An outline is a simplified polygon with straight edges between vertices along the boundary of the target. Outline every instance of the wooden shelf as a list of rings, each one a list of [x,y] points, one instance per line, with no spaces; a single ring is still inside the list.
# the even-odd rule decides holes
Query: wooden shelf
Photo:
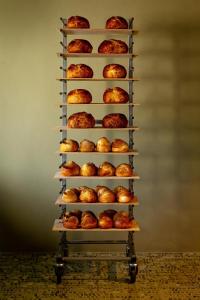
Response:
[[[99,232],[111,232],[109,231],[116,232],[123,232],[136,231],[140,231],[140,228],[138,224],[134,219],[134,222],[133,227],[128,229],[118,229],[114,228],[108,229],[102,229],[98,228],[90,229],[84,229],[80,228],[76,229],[68,229],[63,226],[62,220],[58,219],[56,219],[53,226],[52,231],[58,231],[56,232],[64,231],[83,232],[87,232],[91,231],[92,232],[96,231]]]
[[[74,104],[70,103],[59,103],[60,107],[65,106],[81,106],[79,105],[87,106],[85,105],[94,106],[105,106],[103,107],[108,106],[106,107],[113,106],[117,107],[124,106],[140,106],[140,104],[138,103],[107,103],[109,104],[103,103],[97,103],[94,102],[90,103],[72,103]]]
[[[67,29],[60,28],[60,31],[64,34],[72,35],[75,34],[123,34],[128,35],[132,34],[134,35],[138,34],[139,31],[138,30],[128,29],[94,29],[88,28],[87,30],[86,28],[80,29],[71,29],[65,28]]]
[[[111,203],[103,203],[99,202],[91,203],[78,202],[72,203],[67,203],[62,200],[62,195],[59,195],[59,196],[56,200],[55,204],[58,205],[73,205],[75,206],[84,205],[82,206],[86,205],[90,205],[95,207],[96,206],[100,206],[111,205],[117,207],[115,206],[120,206],[127,205],[125,206],[131,205],[138,206],[139,204],[139,202],[137,196],[134,196],[133,200],[131,202],[127,203],[121,203],[117,202]]]
[[[108,57],[126,58],[137,57],[138,55],[132,53],[118,54],[111,53],[107,54],[101,53],[58,53],[56,54],[60,57],[65,57],[63,58],[70,57],[74,57],[72,58],[79,57],[89,57],[93,58]]]
[[[61,175],[59,171],[58,170],[54,176],[55,179],[84,179],[89,180],[93,179],[100,180],[98,179],[107,180],[111,180],[109,179],[116,180],[125,180],[129,179],[136,180],[140,179],[139,175],[135,174],[132,176],[127,177],[115,176],[65,176]]]
[[[82,152],[78,151],[74,152],[64,152],[56,151],[57,154],[62,154],[67,155],[69,154],[76,155],[85,154],[94,155],[92,154],[97,155],[124,155],[129,156],[127,155],[132,155],[134,156],[139,155],[139,152],[136,150],[132,151],[126,152]]]
[[[62,81],[128,81],[126,82],[131,81],[139,81],[139,78],[57,78],[57,80]]]
[[[56,129],[59,130],[63,130],[61,131],[67,130],[65,131],[81,130],[79,131],[86,130],[88,131],[93,130],[97,131],[99,130],[103,130],[108,131],[106,130],[115,131],[138,131],[139,129],[139,127],[133,127],[117,128],[107,128],[101,127],[85,128],[70,128],[66,126],[57,126]]]

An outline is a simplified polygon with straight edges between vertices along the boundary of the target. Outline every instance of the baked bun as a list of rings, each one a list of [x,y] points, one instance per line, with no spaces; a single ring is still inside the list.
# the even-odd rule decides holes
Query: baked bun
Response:
[[[98,52],[101,53],[110,54],[108,53],[119,54],[127,53],[128,51],[128,47],[126,43],[120,40],[111,39],[109,40],[104,40],[100,45],[98,48]]]
[[[106,215],[110,217],[112,220],[114,217],[117,212],[116,210],[110,209],[106,209],[108,210],[104,210],[99,216]]]
[[[109,188],[105,186],[97,185],[95,189],[96,192],[98,196],[100,195],[101,191],[105,190],[103,189],[107,189]]]
[[[78,196],[74,189],[67,189],[63,192],[62,199],[65,203],[73,203],[78,202]]]
[[[78,112],[73,114],[68,118],[67,125],[70,128],[91,128],[95,126],[95,121],[94,117],[90,114],[85,112]]]
[[[67,27],[70,28],[90,28],[90,26],[89,22],[86,18],[79,16],[70,16],[72,17],[68,18],[67,23]]]
[[[109,64],[105,66],[103,70],[103,77],[106,78],[125,78],[127,74],[127,72],[124,66],[123,66],[119,64]]]
[[[130,165],[126,163],[124,163],[120,164],[119,166],[117,166],[115,174],[116,176],[127,177],[131,176],[133,175],[133,171]]]
[[[69,161],[64,164],[63,165],[60,170],[61,175],[66,176],[79,176],[80,172],[80,166],[78,165],[73,161]]]
[[[108,188],[103,188],[99,190],[98,195],[98,201],[102,203],[111,203],[115,202],[115,193]]]
[[[112,164],[108,162],[106,162],[102,163],[99,167],[98,172],[98,176],[114,176],[115,174],[115,168]]]
[[[73,90],[72,90],[68,93],[67,98],[67,103],[73,104],[77,104],[81,103],[85,104],[93,102],[92,101],[92,96],[90,92],[88,90],[84,89],[75,89]]]
[[[88,203],[93,203],[97,202],[97,196],[96,192],[92,189],[84,186],[85,187],[80,187],[80,193],[79,198],[81,202]]]
[[[120,113],[112,113],[105,116],[102,121],[102,126],[105,128],[123,128],[127,127],[128,123],[128,121],[125,115]]]
[[[113,227],[113,222],[112,218],[105,214],[101,213],[99,216],[99,218],[98,222],[99,228],[104,229],[109,229]]]
[[[110,152],[111,150],[111,145],[109,140],[105,137],[102,137],[98,139],[96,147],[96,151],[99,152]]]
[[[79,145],[77,141],[69,139],[64,138],[61,143],[60,146],[60,152],[77,152],[79,147]]]
[[[106,23],[106,29],[128,29],[128,22],[123,18],[119,16],[113,16],[107,20]]]
[[[103,95],[103,99],[104,103],[127,103],[129,100],[129,94],[123,89],[119,87],[113,87],[115,88],[110,88],[106,89]]]
[[[81,212],[80,211],[76,211],[74,212],[65,212],[63,216],[63,225],[65,228],[72,229],[77,229],[80,225],[80,216]]]
[[[83,64],[72,64],[68,67],[67,72],[67,78],[92,78],[93,76],[93,72],[92,68],[87,65]]]
[[[81,176],[95,176],[97,172],[97,168],[94,163],[93,163],[87,162],[89,163],[85,163],[81,168],[80,173]]]
[[[122,186],[119,186],[115,188],[114,191],[116,195],[117,201],[120,203],[128,203],[132,201],[134,197],[134,194],[132,193],[126,188]]]
[[[119,153],[123,152],[127,152],[129,151],[129,147],[128,142],[127,144],[124,140],[120,139],[116,139],[112,142],[111,146],[112,148],[112,152],[119,152]]]
[[[96,217],[93,212],[89,211],[86,211],[82,213],[81,222],[81,228],[86,229],[90,229],[97,228],[98,226],[98,221]]]
[[[81,141],[80,144],[80,152],[94,152],[95,150],[95,144],[93,142],[86,139],[85,139]]]
[[[132,220],[129,219],[129,216],[127,212],[123,211],[120,211],[116,213],[113,218],[114,223],[114,227],[120,229],[127,229],[132,227]]]
[[[76,39],[72,40],[68,45],[67,48],[67,52],[70,53],[91,53],[93,48],[89,41],[82,39]]]

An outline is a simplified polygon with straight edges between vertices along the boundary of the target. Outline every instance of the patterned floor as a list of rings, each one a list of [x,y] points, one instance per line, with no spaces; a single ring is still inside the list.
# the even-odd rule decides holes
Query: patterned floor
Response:
[[[62,285],[56,286],[55,281],[54,272],[53,268],[54,258],[52,254],[23,254],[17,255],[4,253],[0,255],[0,300],[67,300],[111,300],[151,299],[160,300],[181,300],[200,299],[200,253],[138,253],[139,272],[136,284],[128,284],[128,278],[127,267],[126,263],[120,262],[116,263],[100,262],[90,262],[70,263],[66,269]]]

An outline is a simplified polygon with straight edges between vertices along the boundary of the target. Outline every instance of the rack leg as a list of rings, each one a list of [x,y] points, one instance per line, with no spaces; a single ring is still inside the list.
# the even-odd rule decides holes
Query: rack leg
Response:
[[[138,269],[137,260],[135,252],[134,241],[133,232],[129,232],[128,239],[128,244],[126,249],[126,253],[130,258],[130,260],[128,264],[129,269],[130,283],[135,283],[137,274],[138,273]]]
[[[56,258],[55,271],[56,279],[56,283],[59,284],[62,282],[62,277],[64,273],[64,264],[62,260],[62,257],[57,256],[59,257]]]

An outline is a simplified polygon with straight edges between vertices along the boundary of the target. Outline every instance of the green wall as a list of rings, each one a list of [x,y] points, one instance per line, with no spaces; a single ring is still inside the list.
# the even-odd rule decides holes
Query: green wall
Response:
[[[200,90],[199,80],[200,76],[200,2],[194,0],[144,1],[146,0],[76,1],[63,0],[7,1],[0,0],[0,95],[1,104],[0,115],[1,126],[0,185],[0,250],[56,250],[58,235],[51,232],[53,219],[58,216],[58,208],[53,205],[59,189],[59,183],[52,178],[59,163],[59,159],[55,153],[60,139],[59,134],[52,129],[59,124],[59,93],[61,85],[54,79],[60,75],[59,68],[61,61],[55,54],[60,51],[59,42],[61,38],[59,31],[60,23],[59,16],[81,15],[88,18],[93,27],[103,27],[107,18],[113,15],[121,15],[127,17],[135,16],[135,27],[141,31],[135,41],[135,52],[140,55],[135,61],[135,74],[141,78],[141,82],[134,84],[135,98],[142,105],[135,109],[135,123],[143,129],[135,135],[135,143],[141,154],[135,161],[135,167],[143,179],[135,185],[135,190],[140,199],[141,205],[135,209],[135,215],[142,227],[142,231],[136,235],[136,249],[142,251],[200,251],[199,187],[200,171],[200,145],[199,134],[200,104],[199,100]],[[103,83],[86,85],[81,83],[79,87],[86,87],[92,91],[94,99],[102,99],[102,93],[107,86]],[[85,58],[84,62],[90,64],[97,75],[101,73],[101,69],[107,61],[98,59],[91,61]],[[94,51],[105,36],[91,37]],[[97,112],[92,111],[97,118],[104,116],[110,109]],[[86,157],[76,162],[83,163],[92,158]],[[77,141],[87,136],[76,135]],[[114,164],[119,164],[121,160],[112,159]],[[90,136],[95,142],[99,136]],[[103,158],[93,162],[100,163]],[[70,88],[78,86],[73,83]],[[74,186],[76,181],[70,181]],[[81,238],[81,234],[74,237]],[[98,250],[94,246],[91,250]]]

